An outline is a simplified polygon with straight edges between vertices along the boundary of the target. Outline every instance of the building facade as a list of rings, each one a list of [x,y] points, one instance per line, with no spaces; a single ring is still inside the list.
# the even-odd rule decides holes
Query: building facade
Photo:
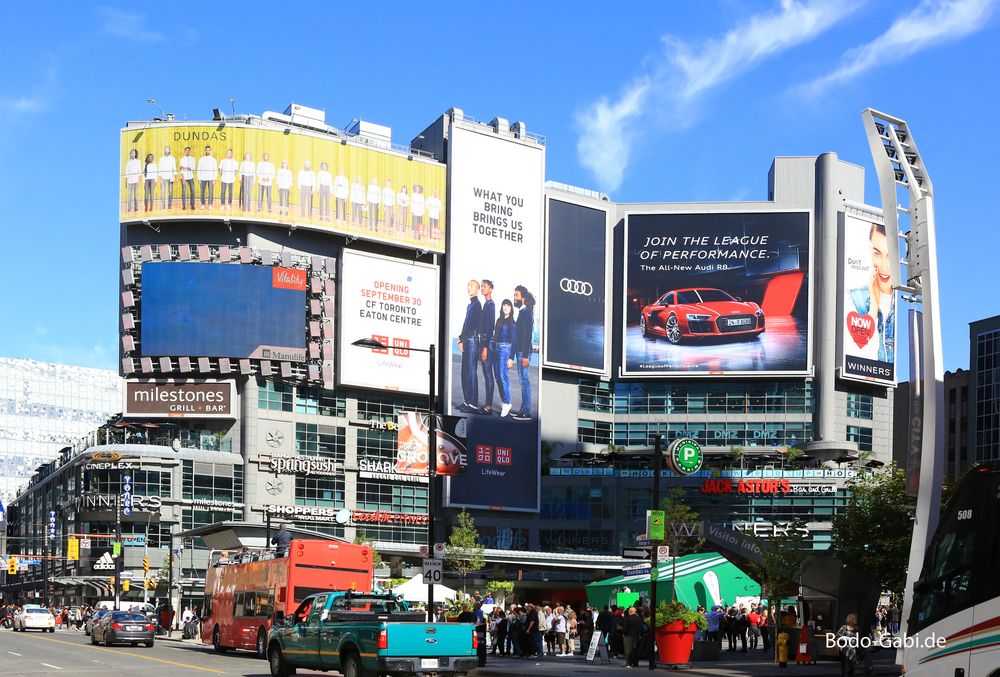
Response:
[[[829,155],[775,159],[768,175],[768,200],[734,203],[615,203],[598,193],[552,183],[544,189],[547,285],[531,336],[570,337],[541,345],[524,359],[541,367],[537,409],[541,443],[514,450],[519,458],[539,459],[520,480],[539,486],[537,509],[506,510],[504,490],[492,492],[473,512],[492,578],[514,579],[538,593],[557,587],[566,600],[586,582],[618,572],[621,549],[640,540],[652,501],[652,440],[691,438],[706,452],[705,469],[687,478],[664,470],[663,494],[677,487],[706,520],[766,537],[795,529],[814,550],[829,547],[833,517],[848,501],[850,480],[892,459],[893,386],[883,378],[848,378],[844,371],[845,330],[839,319],[844,222],[854,217],[874,232],[880,211],[864,204],[862,168]],[[197,537],[185,543],[182,531],[225,521],[287,522],[332,536],[373,539],[395,574],[419,560],[430,512],[438,516],[435,541],[445,541],[458,509],[430,496],[428,478],[396,471],[398,414],[427,409],[426,393],[403,394],[391,378],[378,389],[345,382],[345,361],[362,359],[347,323],[356,310],[338,295],[349,286],[337,262],[351,250],[402,263],[418,259],[447,277],[450,263],[441,231],[454,226],[450,209],[418,221],[396,201],[390,217],[371,191],[353,202],[334,193],[332,221],[306,184],[280,196],[261,190],[236,208],[190,192],[193,208],[182,213],[157,201],[152,212],[132,210],[123,175],[120,284],[122,373],[128,384],[122,422],[38,470],[27,489],[11,505],[19,551],[28,555],[62,547],[68,534],[94,535],[79,562],[51,571],[32,565],[3,589],[19,596],[51,580],[51,592],[70,601],[102,586],[100,538],[115,528],[111,505],[125,471],[131,472],[142,507],[123,524],[123,533],[142,534],[156,569],[173,552],[182,595],[195,596],[209,554]],[[674,219],[692,214],[757,224],[793,219],[795,238],[745,235],[765,263],[745,266],[745,276],[765,281],[768,289],[733,292],[728,302],[753,309],[732,321],[716,320],[720,333],[751,321],[760,335],[733,343],[724,336],[680,343],[712,354],[649,374],[636,373],[628,351],[674,349],[638,333],[637,317],[671,286],[632,293],[626,232],[645,218]],[[331,175],[376,152],[383,174],[358,184],[411,183],[424,201],[444,196],[446,184],[431,189],[449,161],[449,129],[473,125],[461,111],[450,110],[406,148],[392,146],[383,127],[377,136],[340,132],[290,110],[226,122],[223,138],[218,123],[155,126],[179,156],[207,144],[223,149],[245,137],[248,156],[263,158],[252,134],[271,133],[295,153],[306,140],[331,158]],[[205,316],[190,315],[187,334],[152,331],[172,288],[151,285],[179,264],[230,274],[241,268],[265,269],[274,286],[302,292],[303,335],[258,340],[248,315],[233,315],[221,341],[249,341],[252,352],[218,351],[217,335],[188,340]],[[557,273],[553,253],[585,239],[571,228],[555,232],[556,203],[589,210],[601,243],[575,277]],[[522,125],[497,119],[477,132],[538,146]],[[581,302],[592,323],[568,333],[551,312]],[[442,283],[433,341],[451,347]],[[56,538],[30,537],[29,525],[48,522],[55,510]],[[578,340],[590,366],[581,367],[564,348]],[[714,361],[741,351],[743,367],[717,368]],[[489,224],[503,223],[503,208],[487,202]],[[882,347],[893,348],[889,324],[879,325]],[[102,451],[121,455],[113,469],[101,466]],[[125,564],[131,569],[141,549],[128,546]],[[393,343],[381,361],[408,351]],[[189,351],[149,348],[155,340]],[[443,383],[448,361],[440,361],[435,376]],[[136,143],[138,125],[129,125],[128,143]],[[230,395],[208,393],[219,385],[232,388]],[[774,356],[795,352],[784,367]],[[695,331],[701,311],[688,311]],[[511,389],[523,383],[511,369]],[[488,452],[469,449],[479,463]],[[416,371],[426,380],[424,355]]]
[[[95,428],[121,409],[121,377],[113,371],[72,366],[26,359],[0,358],[0,395],[3,405],[0,415],[0,499],[6,503],[15,496],[19,487],[27,482],[37,466],[56,458],[59,450]]]
[[[1000,458],[1000,315],[970,323],[970,365],[969,394],[970,404],[969,447],[975,461],[985,461]]]

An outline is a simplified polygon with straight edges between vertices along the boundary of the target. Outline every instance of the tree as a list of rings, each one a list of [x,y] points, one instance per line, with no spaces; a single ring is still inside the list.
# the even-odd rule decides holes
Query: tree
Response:
[[[849,482],[851,497],[845,510],[834,517],[832,545],[844,561],[870,572],[884,591],[897,594],[903,592],[912,534],[912,518],[915,500],[907,495],[905,473],[893,463]]]
[[[481,570],[486,565],[483,555],[485,547],[478,542],[479,535],[472,515],[463,509],[458,516],[458,526],[453,526],[446,546],[445,559],[445,565],[459,572],[462,577],[462,590],[464,595],[466,586],[466,577],[469,572]]]
[[[760,554],[761,561],[750,564],[750,573],[761,585],[762,595],[768,602],[769,609],[775,609],[776,621],[780,623],[780,600],[785,597],[797,597],[800,578],[804,562],[809,554],[805,541],[806,531],[802,522],[793,522],[783,533],[767,539],[763,539],[751,534]],[[777,644],[775,643],[775,660],[777,657]]]
[[[364,528],[358,528],[353,542],[354,544],[365,545],[369,547],[372,553],[372,561],[373,569],[376,569],[382,566],[383,562],[380,554],[376,549],[374,545],[374,540],[368,536]]]
[[[506,597],[512,594],[515,586],[513,582],[509,581],[495,580],[487,582],[487,592],[494,597],[494,602],[503,608]]]
[[[664,512],[664,543],[669,546],[673,567],[671,590],[672,601],[676,601],[676,591],[673,583],[676,579],[676,558],[686,553],[693,553],[700,550],[704,542],[700,532],[700,514],[687,503],[685,490],[680,487],[674,487],[668,493],[667,497],[662,499],[660,507]]]

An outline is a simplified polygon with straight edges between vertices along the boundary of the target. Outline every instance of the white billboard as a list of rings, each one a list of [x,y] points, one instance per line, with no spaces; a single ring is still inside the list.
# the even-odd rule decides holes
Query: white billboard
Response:
[[[428,389],[429,347],[436,342],[438,315],[439,279],[438,267],[357,251],[343,250],[337,293],[339,302],[338,363],[337,372],[340,384],[382,390],[388,390],[427,395]],[[385,349],[372,349],[355,346],[351,343],[363,339],[373,339],[383,345]]]
[[[868,216],[845,214],[842,236],[842,274],[840,328],[842,360],[841,374],[843,378],[879,383],[891,386],[896,386],[896,290],[899,266],[892,261],[885,228],[880,219]]]
[[[515,138],[506,129],[455,120],[449,128],[449,191],[451,228],[448,235],[447,334],[448,377],[446,414],[467,416],[468,475],[448,479],[447,505],[537,512],[539,497],[539,389],[541,382],[539,350],[543,315],[543,220],[544,146],[535,140]]]

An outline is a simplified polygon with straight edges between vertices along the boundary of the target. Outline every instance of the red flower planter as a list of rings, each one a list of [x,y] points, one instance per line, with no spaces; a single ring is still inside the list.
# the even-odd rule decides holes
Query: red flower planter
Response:
[[[660,663],[671,664],[689,664],[697,627],[695,623],[691,623],[686,626],[682,621],[675,621],[664,626],[656,627],[655,640]]]

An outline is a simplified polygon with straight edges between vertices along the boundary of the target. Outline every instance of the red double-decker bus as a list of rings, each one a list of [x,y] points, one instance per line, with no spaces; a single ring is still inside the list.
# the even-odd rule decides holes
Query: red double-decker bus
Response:
[[[207,571],[205,597],[209,607],[204,615],[201,628],[202,641],[221,652],[231,649],[252,649],[261,657],[265,657],[267,636],[276,610],[290,615],[303,599],[313,593],[331,590],[371,591],[373,568],[371,547],[341,541],[319,540],[292,540],[286,557],[275,558],[268,552],[242,554],[244,561],[228,563],[224,557]]]

